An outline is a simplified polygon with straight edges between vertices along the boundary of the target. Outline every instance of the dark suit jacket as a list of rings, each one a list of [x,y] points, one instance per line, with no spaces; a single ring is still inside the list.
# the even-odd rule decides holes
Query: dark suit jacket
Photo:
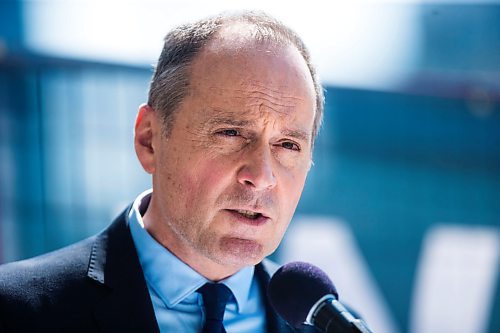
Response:
[[[151,332],[159,332],[148,290],[128,226],[128,215],[129,207],[102,233],[60,250],[34,258],[0,266],[0,332]],[[266,301],[266,309],[268,332],[277,333],[294,332],[267,304],[266,290],[270,277],[277,267],[266,259],[264,262],[256,266],[256,275],[260,283],[263,297]]]

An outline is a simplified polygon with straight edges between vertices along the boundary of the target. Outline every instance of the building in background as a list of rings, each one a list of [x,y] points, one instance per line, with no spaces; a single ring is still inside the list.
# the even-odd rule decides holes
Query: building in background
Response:
[[[399,332],[422,333],[443,332],[466,333],[500,332],[499,252],[500,239],[500,2],[432,2],[350,4],[338,2],[331,4],[289,5],[285,8],[259,0],[255,4],[293,26],[311,48],[326,89],[325,124],[317,140],[313,166],[292,228],[275,258],[280,261],[304,258],[315,262],[330,273],[344,301],[358,306],[376,332]],[[230,8],[248,7],[241,3],[214,3],[138,1],[133,2],[24,0],[0,2],[0,262],[12,261],[56,249],[99,231],[139,193],[151,184],[135,158],[132,137],[134,118],[138,105],[146,100],[151,67],[159,53],[162,36],[175,24]]]

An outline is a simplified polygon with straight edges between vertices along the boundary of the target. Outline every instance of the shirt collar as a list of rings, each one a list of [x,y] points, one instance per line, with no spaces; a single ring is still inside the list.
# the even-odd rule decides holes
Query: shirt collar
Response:
[[[147,231],[144,227],[142,216],[146,210],[152,194],[151,188],[139,195],[134,202],[132,208],[129,213],[129,223],[132,236],[145,277],[149,287],[153,289],[160,297],[168,308],[172,308],[190,296],[200,287],[204,284],[209,281],[186,264],[179,259],[167,249],[156,241]],[[236,302],[238,313],[244,312],[249,298],[252,281],[254,274],[254,266],[246,266],[235,274],[222,281],[232,292]]]

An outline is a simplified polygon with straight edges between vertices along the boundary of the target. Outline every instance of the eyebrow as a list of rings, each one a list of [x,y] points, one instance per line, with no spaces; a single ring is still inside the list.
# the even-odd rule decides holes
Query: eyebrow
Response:
[[[239,127],[243,127],[255,125],[256,121],[253,120],[235,119],[229,115],[217,115],[206,122],[211,126],[223,125]],[[284,135],[300,140],[308,142],[311,137],[311,133],[301,129],[291,129],[287,128],[280,132]]]
[[[299,129],[286,129],[281,133],[287,136],[289,136],[299,140],[308,141],[310,141],[309,140],[311,136],[309,133],[303,130]]]

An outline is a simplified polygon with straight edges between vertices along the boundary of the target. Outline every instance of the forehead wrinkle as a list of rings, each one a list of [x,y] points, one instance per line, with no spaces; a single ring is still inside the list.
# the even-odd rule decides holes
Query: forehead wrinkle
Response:
[[[302,98],[297,97],[292,95],[287,95],[281,90],[279,90],[273,89],[259,82],[253,81],[242,85],[246,88],[246,92],[250,91],[250,93],[258,94],[258,93],[266,95],[272,98],[279,98],[295,100],[302,101]],[[284,85],[279,87],[284,90],[288,87]],[[277,95],[278,97],[273,96],[273,95]]]
[[[248,92],[244,90],[212,87],[210,90],[219,95],[224,96],[227,101],[238,101],[237,103],[239,107],[244,106],[245,110],[249,112],[257,111],[262,113],[266,108],[284,116],[290,115],[297,106],[297,103],[285,102],[268,94],[261,94],[253,97],[254,92]],[[226,118],[230,118],[233,114],[218,108],[213,107],[212,110],[223,118],[223,114],[226,113]],[[297,100],[302,100],[299,98],[294,98]]]
[[[280,92],[276,91],[272,91],[269,93],[262,91],[250,91],[242,89],[219,88],[213,87],[209,90],[212,92],[222,96],[223,95],[229,96],[232,98],[240,100],[249,99],[258,101],[262,100],[266,100],[272,104],[285,107],[293,107],[297,105],[297,102],[301,102],[303,99],[298,97],[292,96],[287,96]],[[280,96],[273,96],[273,93],[278,95]]]
[[[284,98],[277,98],[271,95],[258,92],[245,92],[243,97],[241,96],[234,96],[233,98],[237,100],[243,100],[245,107],[251,110],[256,109],[261,113],[268,109],[282,115],[290,115],[296,109],[298,103],[291,102],[283,99]]]
[[[236,113],[221,110],[219,109],[211,108],[214,112],[212,117],[206,123],[213,126],[216,125],[224,125],[237,126],[241,127],[255,124],[256,122],[255,120],[243,119],[236,119],[235,114]]]
[[[249,92],[245,93],[245,94],[247,98],[256,99],[262,99],[268,101],[273,104],[291,107],[296,106],[297,102],[297,101],[301,101],[301,99],[296,97],[282,96],[280,96],[276,97],[270,94],[264,92],[258,91],[252,91],[254,92]]]
[[[278,100],[283,99],[284,104],[289,104],[296,105],[294,104],[303,100],[303,99],[295,96],[286,94],[281,90],[276,90],[261,84],[255,83],[250,84],[246,84],[244,89],[239,90],[237,89],[235,90],[249,97],[254,98],[260,98],[274,100]],[[282,86],[283,90],[285,90],[286,86]]]
[[[245,108],[250,112],[257,112],[262,115],[266,112],[270,110],[284,116],[287,116],[294,111],[295,105],[290,105],[275,103],[268,101],[264,101],[261,99],[254,99],[249,101],[245,98],[238,98],[247,100],[245,104]]]

